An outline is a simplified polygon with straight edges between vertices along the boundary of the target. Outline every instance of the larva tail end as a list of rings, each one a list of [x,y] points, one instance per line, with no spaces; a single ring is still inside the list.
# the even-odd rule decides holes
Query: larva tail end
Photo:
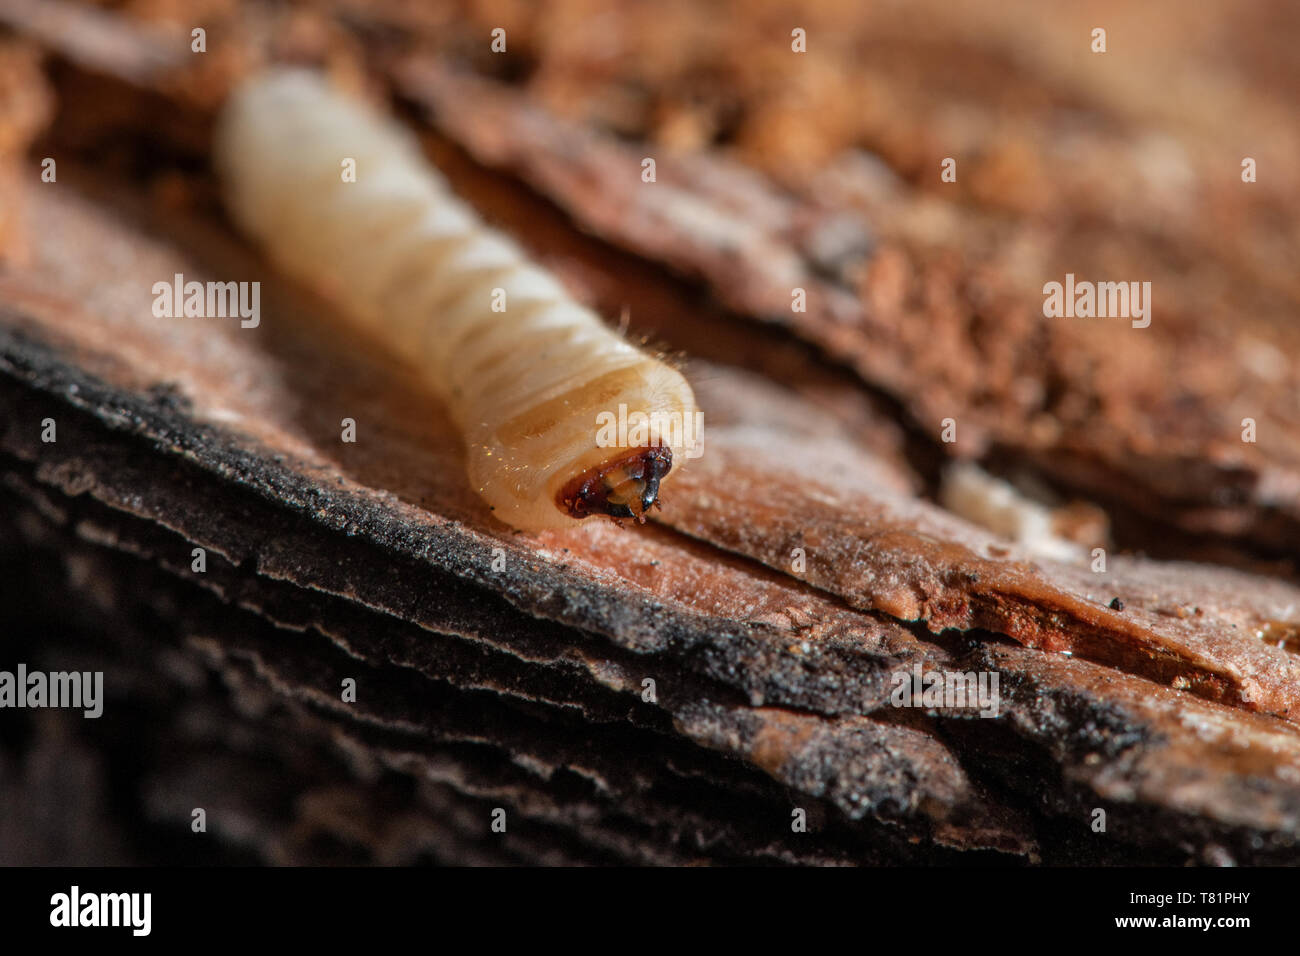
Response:
[[[604,515],[615,519],[635,518],[643,523],[650,508],[657,504],[660,483],[672,468],[672,452],[667,446],[655,446],[635,449],[626,454],[585,471],[566,484],[557,495],[557,506],[576,520],[595,515]]]

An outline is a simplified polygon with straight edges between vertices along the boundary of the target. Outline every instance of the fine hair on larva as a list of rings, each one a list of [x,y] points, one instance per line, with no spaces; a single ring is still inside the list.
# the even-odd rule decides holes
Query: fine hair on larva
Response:
[[[592,514],[640,518],[657,502],[659,486],[690,452],[697,406],[690,386],[676,369],[628,343],[590,310],[575,302],[552,275],[535,265],[512,240],[486,227],[426,159],[414,137],[389,117],[332,89],[322,76],[306,69],[280,68],[253,77],[233,93],[218,121],[214,156],[231,215],[286,272],[327,294],[345,314],[417,366],[465,438],[469,481],[499,519],[524,530],[564,527]],[[638,447],[610,447],[599,439],[598,416],[620,410],[662,420],[676,416],[688,426]]]

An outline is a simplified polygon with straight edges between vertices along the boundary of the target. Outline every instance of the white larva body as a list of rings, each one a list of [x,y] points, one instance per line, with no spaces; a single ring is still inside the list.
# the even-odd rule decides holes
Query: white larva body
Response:
[[[315,73],[287,68],[251,80],[233,94],[217,127],[215,155],[232,215],[287,272],[325,291],[350,315],[419,367],[460,428],[466,444],[470,481],[501,520],[527,531],[576,523],[556,500],[568,483],[628,450],[598,446],[597,414],[620,410],[693,421],[696,409],[691,389],[679,372],[627,343],[589,310],[570,299],[552,275],[532,264],[514,242],[484,226],[424,158],[415,140],[396,124],[333,90]],[[684,429],[662,438],[678,466],[685,457]],[[505,312],[492,310],[495,289],[505,290]],[[345,159],[355,160],[355,181],[343,181]]]

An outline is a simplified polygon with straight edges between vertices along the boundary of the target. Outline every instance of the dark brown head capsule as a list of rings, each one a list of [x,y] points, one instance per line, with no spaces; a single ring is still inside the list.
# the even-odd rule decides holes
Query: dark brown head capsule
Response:
[[[604,515],[614,518],[636,518],[644,523],[646,512],[657,503],[660,482],[672,468],[672,453],[667,446],[631,449],[627,454],[589,469],[565,484],[557,496],[557,505],[572,517],[580,519],[593,515]]]

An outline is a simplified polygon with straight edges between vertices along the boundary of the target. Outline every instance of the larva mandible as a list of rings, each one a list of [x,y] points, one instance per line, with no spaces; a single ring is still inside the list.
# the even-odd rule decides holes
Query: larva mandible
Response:
[[[593,514],[640,518],[657,502],[659,486],[692,447],[696,405],[691,388],[679,371],[635,348],[567,295],[555,277],[529,262],[517,244],[486,227],[423,156],[416,141],[396,122],[333,90],[318,73],[286,67],[255,77],[233,93],[218,122],[214,156],[232,215],[287,272],[327,292],[349,315],[421,368],[428,383],[449,410],[466,443],[469,481],[501,520],[526,531],[565,526]],[[598,439],[598,415],[616,414],[621,404],[629,419],[684,424],[655,431],[654,439],[635,447],[612,448]],[[493,311],[494,290],[504,290],[505,311]],[[349,158],[357,173],[347,182],[341,172]]]

